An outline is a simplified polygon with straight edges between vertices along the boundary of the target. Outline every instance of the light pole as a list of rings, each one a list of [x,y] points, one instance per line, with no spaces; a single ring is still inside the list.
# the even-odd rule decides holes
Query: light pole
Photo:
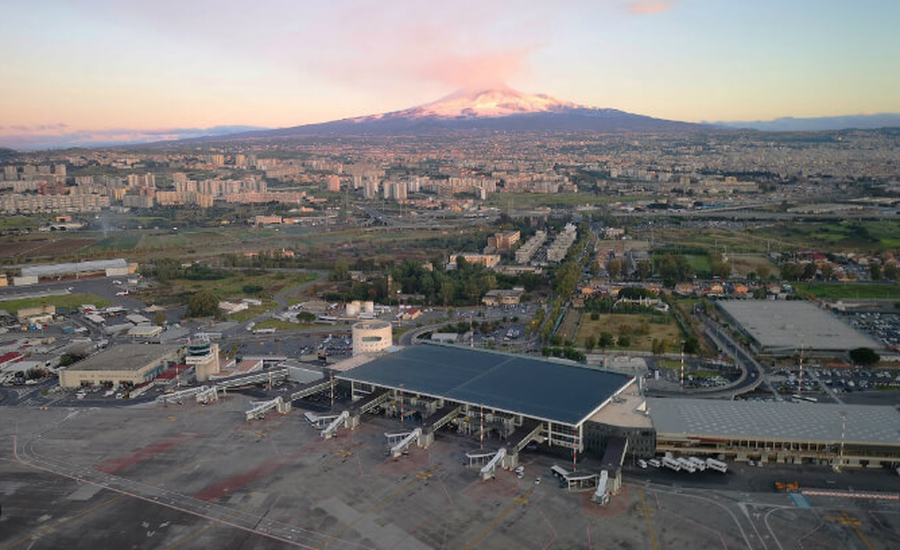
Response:
[[[680,386],[683,391],[684,388],[684,379],[685,363],[684,352],[685,342],[683,339],[681,342],[680,365]]]

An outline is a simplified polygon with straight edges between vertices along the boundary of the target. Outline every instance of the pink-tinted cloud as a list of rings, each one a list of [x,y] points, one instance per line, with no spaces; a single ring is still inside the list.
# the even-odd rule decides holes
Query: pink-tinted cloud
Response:
[[[628,3],[625,7],[630,13],[638,15],[651,15],[671,10],[675,7],[673,2],[662,0],[658,1],[635,1]]]

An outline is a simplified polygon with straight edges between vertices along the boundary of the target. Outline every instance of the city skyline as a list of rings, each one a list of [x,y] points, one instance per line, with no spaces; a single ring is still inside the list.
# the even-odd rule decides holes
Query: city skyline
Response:
[[[456,90],[508,85],[524,91],[544,93],[576,103],[683,121],[764,120],[786,116],[808,117],[900,112],[900,76],[885,70],[900,47],[900,39],[889,30],[900,9],[891,2],[870,2],[865,10],[840,2],[758,3],[752,7],[707,1],[566,3],[553,7],[499,3],[489,5],[457,4],[450,8],[399,3],[388,5],[357,0],[320,6],[273,1],[254,4],[194,2],[187,7],[164,1],[148,5],[94,0],[81,3],[49,2],[37,7],[15,2],[0,9],[8,28],[0,39],[4,51],[18,53],[4,58],[0,97],[5,105],[0,123],[0,142],[10,144],[77,134],[86,142],[128,141],[129,136],[160,135],[165,140],[185,134],[184,129],[234,125],[283,127],[391,111],[418,105]]]

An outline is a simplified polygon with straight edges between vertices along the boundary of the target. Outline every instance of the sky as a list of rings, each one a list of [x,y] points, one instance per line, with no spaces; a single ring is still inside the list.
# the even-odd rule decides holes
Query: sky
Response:
[[[727,121],[900,112],[900,32],[900,3],[896,0],[681,0],[659,1],[599,0],[512,1],[490,0],[442,2],[417,0],[153,0],[4,0],[0,5],[0,145],[25,146],[74,137],[97,143],[147,134],[178,137],[194,130],[224,125],[283,127],[397,110],[432,101],[459,89],[507,85],[527,93],[544,93],[572,102],[685,121]]]

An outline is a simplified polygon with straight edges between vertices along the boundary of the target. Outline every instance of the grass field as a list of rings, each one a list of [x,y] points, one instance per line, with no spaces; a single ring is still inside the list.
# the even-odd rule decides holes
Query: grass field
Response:
[[[759,254],[729,254],[728,257],[731,262],[734,269],[741,275],[745,275],[751,272],[756,273],[761,267],[765,267],[772,274],[778,273],[779,268],[767,258],[763,255]]]
[[[52,305],[58,308],[74,309],[84,304],[91,304],[97,307],[105,307],[111,305],[111,302],[93,294],[68,294],[70,295],[53,296],[6,301],[0,302],[0,308],[14,315],[21,309],[35,307],[39,307],[44,304],[48,305]]]
[[[567,193],[545,194],[519,193],[495,193],[485,201],[485,205],[505,208],[511,205],[513,209],[530,208],[545,206],[568,206],[605,204],[617,201],[627,201],[627,198],[604,196],[585,193]]]
[[[141,239],[141,235],[120,234],[122,235],[113,235],[93,244],[89,250],[99,250],[103,251],[120,250],[132,250],[136,248]]]
[[[816,297],[822,299],[900,299],[900,285],[882,284],[836,283],[794,283],[792,287],[801,292],[811,294]]]
[[[254,325],[254,329],[262,329],[273,328],[280,331],[283,330],[295,330],[313,328],[326,328],[332,325],[310,324],[293,323],[277,319],[266,319]]]
[[[608,332],[617,338],[621,327],[627,325],[633,329],[647,321],[647,333],[643,335],[630,334],[631,345],[626,349],[642,351],[652,351],[652,343],[654,339],[660,340],[665,339],[672,342],[667,351],[673,352],[678,351],[683,335],[675,319],[648,314],[601,314],[595,322],[588,313],[582,319],[576,342],[583,346],[587,338],[591,335],[598,337],[603,332]],[[661,324],[650,322],[650,320],[668,319],[668,324]],[[614,346],[614,349],[623,349]]]

